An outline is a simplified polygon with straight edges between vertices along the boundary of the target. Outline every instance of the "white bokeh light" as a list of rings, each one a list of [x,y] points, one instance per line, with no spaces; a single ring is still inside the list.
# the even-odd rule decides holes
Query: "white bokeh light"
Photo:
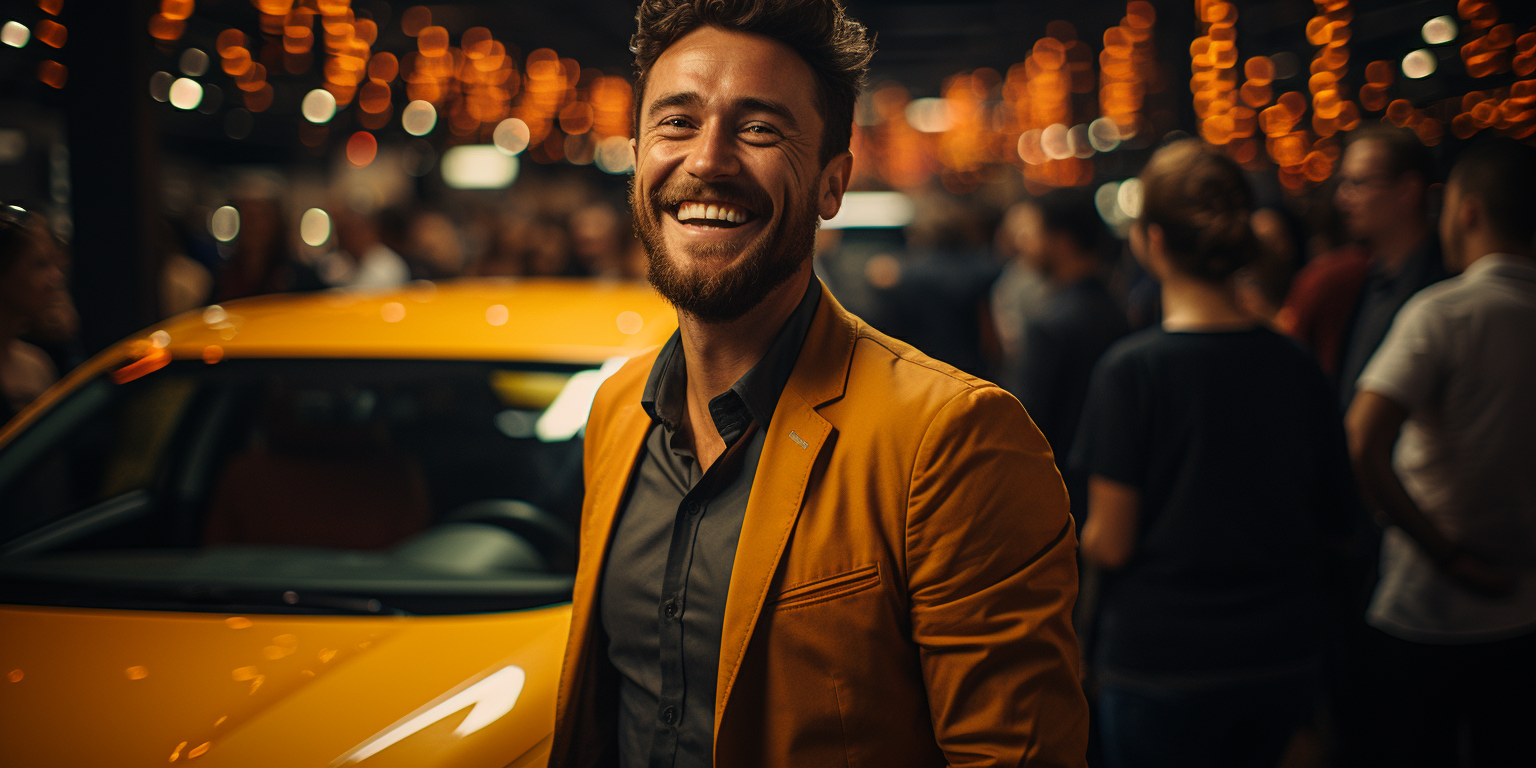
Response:
[[[170,103],[179,109],[188,110],[194,109],[201,103],[203,96],[203,87],[195,81],[188,78],[179,78],[172,83],[168,95]]]
[[[329,121],[334,117],[336,110],[336,101],[334,97],[329,91],[322,89],[315,89],[306,94],[301,105],[301,111],[306,120],[316,124],[323,124]]]
[[[526,149],[530,142],[531,132],[525,122],[517,118],[507,118],[498,124],[493,134],[494,146],[503,153],[514,156]]]
[[[1142,192],[1142,185],[1139,179],[1133,177],[1126,180],[1119,185],[1116,197],[1116,203],[1121,213],[1128,219],[1134,220],[1139,217],[1141,213],[1143,197]]]
[[[1101,117],[1092,121],[1088,126],[1088,139],[1093,148],[1100,152],[1110,152],[1117,148],[1122,140],[1119,126],[1112,119]]]
[[[1409,53],[1402,60],[1401,66],[1404,76],[1411,79],[1421,79],[1430,75],[1436,71],[1438,61],[1434,53],[1426,49],[1420,49]]]
[[[414,136],[423,136],[432,131],[436,124],[437,116],[435,108],[430,102],[423,100],[413,100],[402,110],[401,117],[402,126],[406,132]]]
[[[633,169],[633,158],[628,138],[621,136],[610,136],[599,143],[595,155],[595,163],[603,171],[612,174],[620,174],[627,173]]]
[[[168,72],[161,71],[153,73],[149,81],[149,89],[151,97],[155,100],[161,102],[168,101],[171,87],[176,78]]]
[[[179,58],[179,66],[184,75],[195,77],[202,76],[207,72],[209,57],[205,52],[197,48],[187,48]]]
[[[7,21],[0,29],[0,41],[11,47],[18,48],[24,47],[29,42],[31,35],[30,30],[24,25],[15,21]]]
[[[1429,44],[1436,45],[1448,43],[1456,39],[1458,32],[1458,27],[1454,18],[1450,16],[1441,16],[1430,19],[1423,26],[1421,32],[1424,41]]]
[[[439,165],[444,182],[449,186],[458,189],[499,189],[509,186],[517,177],[520,167],[518,158],[505,154],[500,148],[493,145],[461,145],[449,149],[443,154]]]
[[[221,242],[228,242],[238,237],[240,226],[240,218],[238,210],[232,206],[226,205],[215,210],[210,217],[209,226],[210,234]]]
[[[324,210],[317,208],[310,208],[301,216],[300,229],[301,239],[308,245],[316,247],[323,245],[330,239],[332,226],[329,215]]]
[[[1040,135],[1040,142],[1041,148],[1046,157],[1057,160],[1066,159],[1074,155],[1069,138],[1069,129],[1065,125],[1057,123],[1044,128]]]

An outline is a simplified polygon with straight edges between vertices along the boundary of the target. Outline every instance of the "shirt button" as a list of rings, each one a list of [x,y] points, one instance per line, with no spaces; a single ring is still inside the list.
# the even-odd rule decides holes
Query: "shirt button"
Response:
[[[675,617],[678,611],[677,603],[673,600],[668,600],[663,605],[664,614],[668,619]]]
[[[677,712],[675,707],[669,706],[664,708],[661,714],[662,719],[665,724],[670,725],[676,721],[677,717]]]

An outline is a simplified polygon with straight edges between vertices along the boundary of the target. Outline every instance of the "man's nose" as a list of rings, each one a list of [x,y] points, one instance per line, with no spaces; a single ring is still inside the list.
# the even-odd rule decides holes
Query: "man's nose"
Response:
[[[735,175],[741,169],[734,134],[720,123],[712,121],[704,127],[696,143],[692,148],[686,166],[690,174],[700,179],[707,180]]]

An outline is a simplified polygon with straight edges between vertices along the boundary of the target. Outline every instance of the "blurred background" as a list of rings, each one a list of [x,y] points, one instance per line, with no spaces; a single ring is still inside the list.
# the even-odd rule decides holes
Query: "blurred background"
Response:
[[[0,16],[0,197],[43,214],[65,248],[67,283],[79,316],[76,347],[49,347],[60,369],[153,321],[210,302],[259,293],[470,275],[555,275],[639,278],[644,269],[626,213],[633,4],[619,0],[413,4],[383,0],[139,0],[89,6],[64,0],[7,1]],[[1137,201],[1133,177],[1151,150],[1175,132],[1195,134],[1223,147],[1249,171],[1266,204],[1286,211],[1293,247],[1263,287],[1274,304],[1307,256],[1341,239],[1325,205],[1345,132],[1376,121],[1409,128],[1435,151],[1484,131],[1526,137],[1536,128],[1536,43],[1530,4],[1475,0],[1126,3],[1096,0],[1070,4],[1007,2],[849,2],[850,11],[878,35],[879,51],[856,123],[854,199],[819,240],[821,273],[841,299],[880,327],[964,368],[996,376],[1017,333],[1013,319],[993,317],[989,291],[1017,248],[1004,216],[1012,204],[1061,186],[1090,190],[1105,224],[1120,235]],[[1118,274],[1117,292],[1134,304],[1134,275]]]

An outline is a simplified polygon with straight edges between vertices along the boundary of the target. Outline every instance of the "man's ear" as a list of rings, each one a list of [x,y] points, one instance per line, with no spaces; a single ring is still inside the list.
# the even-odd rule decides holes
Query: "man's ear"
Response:
[[[839,210],[851,179],[853,157],[851,153],[846,151],[833,157],[822,170],[818,186],[817,212],[820,218],[826,220],[833,218]]]

